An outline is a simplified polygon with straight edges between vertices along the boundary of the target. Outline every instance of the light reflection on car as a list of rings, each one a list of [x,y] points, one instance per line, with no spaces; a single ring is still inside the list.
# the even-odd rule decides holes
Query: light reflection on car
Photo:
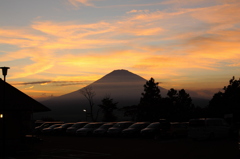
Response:
[[[53,134],[58,135],[65,135],[66,133],[66,129],[74,124],[75,123],[66,123],[62,125],[53,129]]]
[[[151,122],[138,122],[133,124],[127,128],[123,130],[122,131],[122,135],[126,137],[129,136],[139,136],[142,129],[146,128],[150,123]]]
[[[135,122],[129,121],[121,121],[123,122],[119,122],[113,125],[113,127],[109,128],[107,132],[108,134],[112,136],[116,136],[121,135],[122,130],[127,128]]]
[[[150,124],[150,125],[145,128],[141,130],[141,136],[146,137],[150,137],[159,138],[159,136],[160,136],[162,132],[169,130],[170,126],[170,122],[168,120],[164,119],[160,119],[158,122],[154,122]]]
[[[43,129],[41,132],[46,135],[48,134],[52,134],[52,133],[54,129],[55,128],[60,126],[63,124],[55,124],[53,125],[52,125],[48,127]]]
[[[94,135],[97,136],[106,136],[107,134],[108,129],[112,127],[115,123],[116,122],[112,122],[104,124],[95,130],[93,132]]]
[[[94,123],[89,123],[84,126],[84,127],[79,129],[76,131],[76,135],[81,136],[87,136],[92,135],[93,131],[98,128],[105,123],[99,122],[92,122]]]
[[[160,127],[160,122],[154,122],[152,123],[146,127],[147,128],[142,129],[140,133],[141,133],[141,136],[146,137],[154,137],[157,132],[158,134]]]
[[[64,122],[60,121],[54,121],[50,122],[45,122],[43,123],[39,126],[35,127],[32,133],[34,134],[38,134],[42,132],[40,131],[44,129],[44,128],[48,128],[50,126],[54,124],[64,124]]]
[[[83,127],[90,122],[78,122],[74,124],[68,128],[67,127],[66,133],[69,135],[75,135],[77,130]]]

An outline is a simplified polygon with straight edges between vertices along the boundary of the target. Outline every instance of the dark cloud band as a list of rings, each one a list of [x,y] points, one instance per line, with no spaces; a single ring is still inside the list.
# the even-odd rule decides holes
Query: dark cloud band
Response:
[[[74,85],[85,84],[87,84],[91,81],[36,81],[34,82],[30,82],[16,83],[12,83],[12,85],[38,85],[49,84],[57,86],[61,86]]]

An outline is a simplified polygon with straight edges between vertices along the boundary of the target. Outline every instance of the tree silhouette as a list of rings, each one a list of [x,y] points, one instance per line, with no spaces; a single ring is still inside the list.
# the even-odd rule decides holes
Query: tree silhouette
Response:
[[[138,111],[139,106],[137,105],[132,105],[130,106],[125,106],[119,109],[119,110],[124,112],[124,116],[127,117],[131,117],[131,120],[134,121],[136,120],[136,118]]]
[[[210,100],[208,108],[212,117],[224,117],[224,114],[233,114],[233,117],[235,121],[240,121],[240,80],[236,80],[234,76],[233,78],[229,80],[229,85],[224,87],[223,90],[223,92],[219,91],[218,93],[214,94],[213,98]]]
[[[94,97],[96,94],[92,87],[88,86],[89,87],[84,87],[84,88],[80,90],[80,93],[88,100],[90,108],[90,112],[91,120],[94,121],[95,121],[93,114],[93,112],[94,100],[93,102]]]
[[[160,92],[160,90],[158,86],[159,83],[156,82],[155,84],[155,81],[152,77],[149,81],[148,80],[144,86],[144,93],[142,93],[142,98],[141,96],[140,102],[154,102],[158,101],[161,97]]]
[[[169,108],[168,109],[169,112],[168,113],[169,116],[166,118],[170,118],[170,120],[179,121],[188,121],[191,117],[191,112],[193,112],[194,106],[192,103],[192,100],[189,94],[188,95],[184,89],[182,89],[179,91],[176,90],[172,88],[167,92],[168,98],[165,100],[168,102],[166,102]]]
[[[107,97],[104,97],[101,102],[103,103],[99,105],[99,106],[103,112],[104,113],[103,120],[103,121],[107,122],[114,121],[117,119],[115,115],[113,115],[113,111],[118,108],[117,107],[118,102],[114,103],[112,97],[111,99],[108,95]]]
[[[177,100],[177,96],[178,96],[177,90],[176,90],[172,88],[168,91],[168,93],[167,94],[169,98],[173,100],[173,101],[176,100]]]
[[[140,102],[138,106],[137,120],[142,121],[156,121],[159,119],[160,115],[160,109],[159,105],[161,97],[160,92],[160,88],[159,90],[158,84],[152,77],[149,81],[148,80],[144,86],[144,91],[140,100]]]

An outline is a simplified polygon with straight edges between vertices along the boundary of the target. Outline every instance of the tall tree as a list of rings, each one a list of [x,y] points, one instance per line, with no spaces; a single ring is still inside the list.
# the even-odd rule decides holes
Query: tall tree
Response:
[[[116,102],[114,103],[112,98],[109,97],[111,96],[105,96],[107,97],[103,98],[101,102],[102,102],[99,106],[103,112],[104,116],[103,114],[103,121],[108,122],[115,121],[117,119],[115,115],[114,116],[113,111],[117,109],[117,106],[118,102]]]
[[[172,88],[172,89],[169,90],[167,96],[168,94],[168,106],[171,107],[167,110],[171,111],[168,113],[169,115],[170,120],[181,121],[188,121],[191,116],[191,111],[193,111],[194,106],[193,106],[191,97],[190,96],[184,89],[182,89],[179,91],[176,90]]]
[[[189,94],[185,92],[187,91],[183,90],[185,89],[181,89],[178,94],[178,101],[180,108],[180,121],[188,121],[189,119],[190,117],[191,119],[191,112],[193,111],[194,107],[193,103],[192,105],[192,100]]]
[[[137,120],[144,121],[154,121],[158,120],[160,116],[159,113],[160,109],[159,108],[159,103],[161,98],[160,91],[158,84],[152,77],[149,81],[148,80],[144,86],[144,91],[140,100],[139,106],[138,107]]]
[[[229,80],[229,85],[224,87],[223,89],[223,93],[222,91],[217,92],[219,93],[214,94],[213,98],[210,100],[209,105],[208,107],[212,117],[224,117],[224,114],[233,114],[234,120],[240,121],[240,80],[236,80],[235,77],[231,77],[233,78]]]
[[[158,88],[158,84],[160,83],[156,82],[155,81],[152,77],[149,81],[148,80],[144,86],[144,92],[142,94],[142,98],[141,96],[140,102],[152,102],[152,103],[157,101],[161,98],[159,86]]]
[[[94,97],[96,94],[92,87],[88,86],[89,87],[84,87],[84,88],[80,90],[80,92],[88,101],[90,109],[90,116],[92,121],[95,121],[93,113],[94,101]]]

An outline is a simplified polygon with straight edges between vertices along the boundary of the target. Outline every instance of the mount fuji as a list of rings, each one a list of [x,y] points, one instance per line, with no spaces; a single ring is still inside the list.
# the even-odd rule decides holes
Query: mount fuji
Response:
[[[113,102],[118,102],[118,108],[125,106],[129,106],[133,105],[138,104],[142,93],[144,89],[143,85],[148,81],[140,76],[126,70],[115,70],[110,73],[104,76],[86,87],[90,86],[96,94],[94,98],[94,104],[95,102],[94,108],[95,112],[98,108],[97,104],[100,104],[102,99],[108,95],[113,99]],[[89,110],[88,100],[80,93],[83,88],[73,92],[57,97],[56,97],[40,102],[51,109],[52,111],[44,113],[39,113],[34,116],[34,118],[49,117],[66,121],[78,121],[86,119],[86,115],[83,109]],[[161,94],[167,94],[167,90],[159,86]],[[124,114],[121,112],[117,112],[120,113]]]
[[[109,96],[113,99],[113,102],[118,102],[117,107],[120,108],[126,106],[136,105],[140,102],[141,94],[144,90],[144,84],[146,84],[147,80],[138,75],[126,70],[120,69],[122,70],[115,70],[104,76],[103,77],[87,86],[85,87],[91,87],[95,93],[94,100],[94,112],[96,116],[96,112],[99,108],[98,106],[101,102],[104,97]],[[43,117],[49,117],[60,120],[67,121],[81,121],[86,120],[86,112],[83,111],[84,109],[90,112],[88,100],[80,93],[83,88],[73,92],[60,96],[49,99],[41,102],[43,104],[52,110],[52,111],[42,113],[38,113],[34,115],[34,119],[39,119]],[[209,101],[210,100],[206,99],[200,98],[197,92],[191,91],[187,91],[193,99],[193,104],[199,105],[206,106]],[[164,98],[167,94],[168,90],[159,86],[160,93]],[[115,114],[119,117],[119,120],[129,120],[123,117],[123,112],[115,111]],[[100,115],[98,119],[101,119],[101,113]]]

